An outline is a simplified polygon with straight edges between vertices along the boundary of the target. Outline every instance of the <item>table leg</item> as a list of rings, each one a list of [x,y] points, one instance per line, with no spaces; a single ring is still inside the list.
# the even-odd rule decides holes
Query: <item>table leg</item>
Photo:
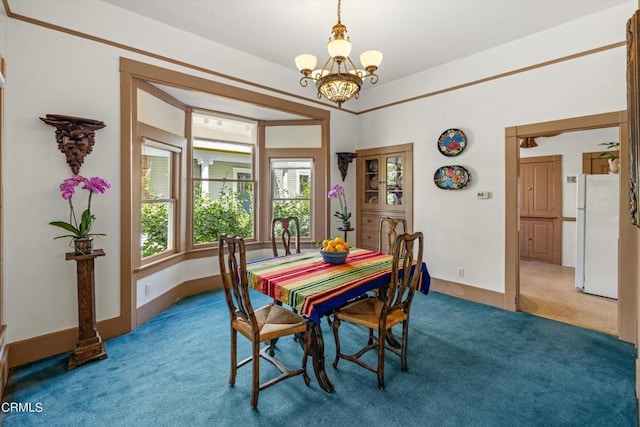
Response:
[[[322,389],[329,393],[334,392],[334,387],[326,374],[324,352],[324,342],[321,325],[310,320],[307,320],[311,333],[311,348],[312,362],[317,381]],[[302,343],[305,341],[300,338],[298,341]]]

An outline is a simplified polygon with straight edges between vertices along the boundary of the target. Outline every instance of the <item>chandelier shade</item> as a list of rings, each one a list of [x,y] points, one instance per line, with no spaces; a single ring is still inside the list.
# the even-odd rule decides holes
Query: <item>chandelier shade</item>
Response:
[[[329,56],[321,69],[315,69],[318,60],[313,54],[299,54],[295,59],[296,66],[303,75],[299,82],[301,86],[306,87],[309,80],[313,81],[317,89],[317,96],[320,100],[323,96],[327,99],[338,104],[341,109],[341,104],[352,98],[357,98],[365,79],[369,78],[370,83],[374,84],[378,81],[378,77],[375,73],[384,57],[380,51],[372,50],[364,52],[360,55],[360,60],[364,70],[357,68],[349,56],[351,52],[351,43],[349,37],[345,35],[347,28],[341,22],[341,0],[339,0],[337,9],[338,21],[332,28],[332,36],[327,45]]]
[[[357,95],[363,82],[361,78],[354,74],[332,74],[317,80],[316,85],[318,92],[339,105]]]

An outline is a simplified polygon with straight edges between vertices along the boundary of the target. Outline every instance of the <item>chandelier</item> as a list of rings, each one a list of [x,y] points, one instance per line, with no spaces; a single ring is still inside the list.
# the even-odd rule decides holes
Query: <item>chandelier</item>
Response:
[[[306,87],[309,79],[313,81],[318,91],[317,95],[319,99],[324,95],[327,100],[337,103],[340,109],[342,104],[352,98],[358,98],[360,89],[365,79],[369,78],[372,85],[378,81],[378,77],[375,73],[382,60],[382,53],[374,50],[364,52],[359,56],[364,70],[357,68],[349,55],[351,51],[351,43],[349,37],[345,35],[347,28],[341,22],[341,1],[338,0],[337,12],[338,20],[332,29],[332,34],[327,45],[330,56],[321,69],[314,69],[318,59],[312,54],[300,54],[295,59],[296,66],[304,76],[300,79],[300,86]]]

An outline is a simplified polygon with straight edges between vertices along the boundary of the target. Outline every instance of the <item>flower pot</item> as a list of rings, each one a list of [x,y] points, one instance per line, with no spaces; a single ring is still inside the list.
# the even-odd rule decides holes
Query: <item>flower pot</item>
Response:
[[[73,240],[74,244],[75,252],[76,255],[80,255],[89,254],[93,253],[93,237],[89,237],[85,238],[77,238]]]
[[[610,159],[608,160],[609,164],[609,169],[610,173],[616,174],[619,173],[619,158],[614,158],[616,159]]]

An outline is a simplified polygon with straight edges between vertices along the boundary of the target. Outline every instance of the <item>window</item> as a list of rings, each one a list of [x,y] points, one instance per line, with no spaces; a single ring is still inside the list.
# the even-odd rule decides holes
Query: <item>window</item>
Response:
[[[313,163],[312,159],[272,159],[270,163],[272,196],[272,217],[280,217],[297,216],[300,222],[301,231],[301,237],[311,237],[312,212],[311,205],[312,183],[312,167]]]
[[[169,145],[144,138],[142,146],[141,161],[141,234],[140,239],[141,255],[143,259],[155,255],[175,250],[175,214],[177,207],[176,191],[173,178],[180,153],[180,149]]]
[[[193,166],[192,171],[193,204],[192,208],[193,238],[193,245],[216,244],[220,234],[225,233],[252,239],[255,234],[254,192],[255,182],[253,174],[255,154],[255,139],[257,124],[232,118],[201,113],[193,114],[192,129],[194,137],[193,144]]]

